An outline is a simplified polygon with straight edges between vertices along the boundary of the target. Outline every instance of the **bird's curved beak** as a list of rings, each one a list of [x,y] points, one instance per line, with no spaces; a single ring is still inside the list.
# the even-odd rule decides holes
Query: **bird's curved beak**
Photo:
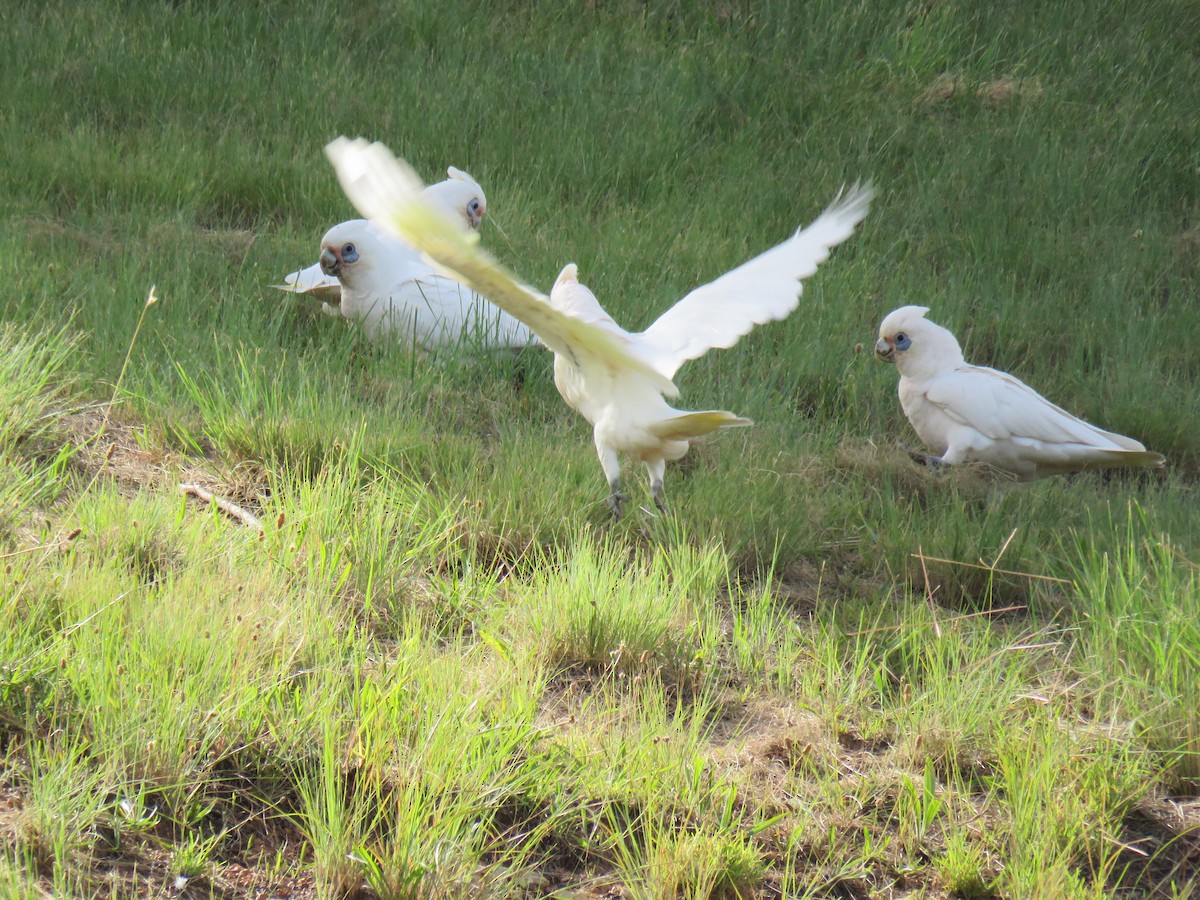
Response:
[[[469,226],[473,231],[477,231],[480,229],[482,221],[486,212],[485,208],[481,207],[480,208],[477,213],[468,213],[468,222]]]
[[[319,263],[322,271],[327,275],[337,277],[340,273],[341,261],[335,252],[329,248],[323,248],[319,258]]]
[[[882,337],[877,340],[875,347],[875,353],[877,358],[884,362],[891,363],[895,363],[895,348],[893,342],[888,338]]]

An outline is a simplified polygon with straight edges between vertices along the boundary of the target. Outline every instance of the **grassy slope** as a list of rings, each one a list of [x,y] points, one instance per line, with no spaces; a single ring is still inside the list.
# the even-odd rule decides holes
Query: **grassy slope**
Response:
[[[760,4],[430,4],[112,5],[86,2],[22,7],[0,36],[6,97],[0,102],[0,264],[6,280],[4,405],[26,410],[3,427],[4,554],[81,526],[74,549],[7,557],[2,705],[14,815],[2,819],[9,861],[0,878],[19,897],[37,873],[58,892],[85,891],[135,864],[153,880],[191,868],[222,886],[237,861],[267,880],[312,877],[326,894],[369,877],[377,893],[466,882],[505,895],[528,867],[556,886],[618,883],[648,896],[713,892],[1093,894],[1185,884],[1162,794],[1194,795],[1200,722],[1188,695],[1200,677],[1195,496],[1196,293],[1200,17],[1189,3],[976,8],[959,4]],[[620,322],[641,327],[679,296],[809,221],[843,181],[872,176],[882,193],[864,227],[808,285],[801,312],[683,370],[686,403],[735,409],[760,424],[702,446],[666,476],[672,519],[636,515],[601,537],[603,485],[584,424],[556,398],[545,357],[419,365],[401,348],[373,348],[265,287],[311,257],[323,228],[352,214],[319,150],[338,132],[382,138],[433,179],[449,163],[471,170],[489,192],[488,246],[543,287],[571,259]],[[893,445],[911,437],[894,401],[894,373],[863,353],[886,311],[916,301],[959,334],[970,358],[1013,371],[1069,408],[1169,455],[1167,478],[1087,476],[1010,492],[968,477],[926,478]],[[151,282],[160,289],[124,380],[113,460],[95,446],[64,467],[58,448],[98,429],[98,417],[55,419],[67,390],[75,403],[110,396]],[[263,507],[263,541],[179,501],[173,475],[200,464]],[[1066,580],[1053,582],[961,566],[1002,555],[1000,568]],[[1120,844],[1152,835],[1150,863]],[[961,618],[962,613],[1011,604],[1018,614]],[[120,459],[143,462],[114,485]],[[67,310],[73,344],[55,332]]]

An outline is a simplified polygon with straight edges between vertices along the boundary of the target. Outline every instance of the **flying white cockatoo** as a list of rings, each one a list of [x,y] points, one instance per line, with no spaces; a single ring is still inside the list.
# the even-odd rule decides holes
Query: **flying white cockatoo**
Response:
[[[433,269],[413,247],[367,221],[360,218],[335,225],[322,237],[319,263],[287,276],[281,290],[307,295],[324,302],[324,311],[359,323],[371,340],[387,335],[401,335],[426,349],[457,343],[489,348],[522,347],[535,341],[530,330],[457,281]],[[450,166],[447,179],[424,189],[425,198],[466,229],[477,231],[486,212],[486,197],[477,182],[459,169]]]
[[[937,456],[930,461],[936,464],[982,462],[1024,481],[1087,469],[1133,466],[1162,466],[1166,459],[1131,438],[1102,430],[1066,412],[1011,375],[994,369],[966,364],[956,337],[947,329],[925,318],[926,307],[906,306],[893,311],[882,320],[875,349],[878,359],[897,365],[900,375],[898,394],[903,411],[919,438]]]
[[[621,490],[619,453],[641,460],[648,470],[652,495],[657,507],[664,510],[663,481],[666,461],[682,458],[692,440],[722,428],[750,425],[750,421],[725,411],[679,411],[663,399],[679,395],[672,378],[682,363],[715,348],[730,348],[755,325],[784,318],[798,305],[802,279],[812,274],[834,246],[848,238],[867,212],[873,189],[856,185],[838,198],[814,223],[780,245],[689,293],[642,333],[627,333],[604,311],[591,291],[577,280],[576,264],[565,265],[548,297],[518,282],[478,245],[476,236],[464,232],[422,195],[420,179],[408,164],[396,159],[383,144],[338,138],[325,147],[348,197],[369,219],[421,250],[439,267],[465,282],[530,327],[554,355],[555,384],[563,398],[591,424],[597,453],[610,489],[608,505],[617,518],[627,497]]]

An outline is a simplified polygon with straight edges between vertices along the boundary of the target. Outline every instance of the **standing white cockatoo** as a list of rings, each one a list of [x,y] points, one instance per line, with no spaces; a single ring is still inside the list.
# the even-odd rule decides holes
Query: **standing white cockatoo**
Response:
[[[755,325],[785,317],[798,305],[802,278],[812,274],[834,246],[849,237],[868,210],[872,188],[857,185],[838,198],[814,223],[778,246],[686,295],[642,333],[627,333],[604,311],[593,294],[578,281],[574,263],[564,267],[548,298],[520,283],[422,195],[420,179],[408,164],[396,159],[383,144],[338,138],[325,148],[349,197],[365,216],[426,253],[439,267],[468,284],[527,325],[554,354],[555,385],[568,404],[592,423],[595,446],[610,489],[608,504],[617,518],[627,497],[621,490],[619,453],[641,460],[648,470],[653,500],[662,510],[665,462],[683,457],[691,440],[725,427],[750,425],[750,421],[725,411],[679,411],[663,399],[679,395],[672,378],[681,364],[714,348],[729,348]]]
[[[1133,466],[1162,466],[1165,458],[1130,438],[1102,430],[1066,412],[1011,375],[994,369],[966,364],[957,338],[947,329],[925,318],[926,307],[906,306],[889,313],[881,324],[875,350],[879,359],[896,365],[900,374],[898,393],[903,411],[918,436],[937,457],[932,462],[950,464],[980,461],[1024,480],[1088,469]]]
[[[287,276],[281,290],[308,295],[325,302],[325,311],[359,323],[371,340],[398,334],[426,349],[458,343],[485,348],[520,347],[535,342],[530,330],[457,281],[433,269],[413,247],[363,219],[342,222],[330,229],[321,240],[320,262]],[[468,230],[477,231],[486,212],[486,197],[477,182],[459,169],[450,166],[447,179],[424,189],[428,200]]]

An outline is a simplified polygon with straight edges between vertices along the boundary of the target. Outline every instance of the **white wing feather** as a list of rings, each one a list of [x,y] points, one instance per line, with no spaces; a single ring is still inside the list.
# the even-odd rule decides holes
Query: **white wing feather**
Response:
[[[319,263],[285,276],[285,283],[271,286],[282,291],[310,296],[318,300],[335,305],[340,302],[341,292],[341,285],[336,277],[324,274]]]
[[[1106,450],[1142,452],[1146,447],[1136,440],[1097,428],[1054,404],[1012,375],[991,368],[966,365],[932,381],[926,393],[927,399],[956,421],[974,429],[993,441],[1023,439],[1041,442],[1048,445],[1067,444]]]
[[[640,356],[628,335],[593,325],[551,306],[546,296],[520,283],[478,244],[478,235],[465,231],[422,196],[422,181],[411,167],[397,158],[382,144],[339,137],[324,148],[348,197],[366,217],[376,222],[402,240],[421,250],[437,267],[480,293],[506,312],[525,323],[551,351],[577,359],[580,354],[592,355],[614,368],[631,369],[651,379],[661,392],[673,397],[679,394],[674,384]]]
[[[756,325],[784,318],[797,307],[802,290],[801,280],[813,274],[819,265],[827,259],[832,248],[848,238],[867,213],[874,191],[872,186],[855,184],[846,192],[840,194],[816,220],[787,241],[763,253],[705,285],[695,288],[639,335],[646,356],[663,376],[671,378],[683,362],[699,357],[712,348],[729,348]]]

